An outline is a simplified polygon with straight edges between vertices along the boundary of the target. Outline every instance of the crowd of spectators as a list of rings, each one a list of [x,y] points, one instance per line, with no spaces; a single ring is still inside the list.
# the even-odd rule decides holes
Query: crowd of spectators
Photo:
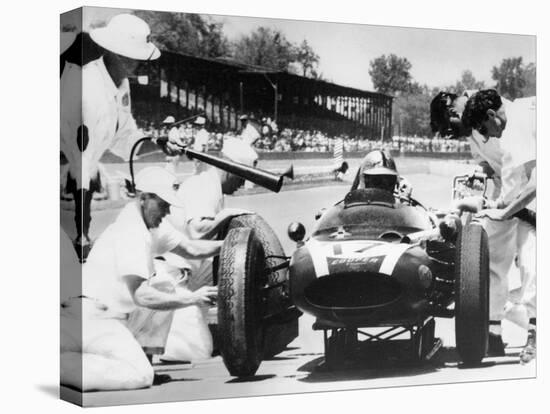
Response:
[[[467,141],[438,138],[399,136],[394,136],[392,140],[382,143],[378,140],[370,140],[357,136],[351,136],[344,134],[336,136],[331,136],[318,130],[306,130],[285,128],[279,131],[273,122],[267,123],[257,123],[260,138],[254,143],[259,152],[287,152],[291,151],[314,152],[325,152],[332,153],[337,139],[343,139],[344,152],[367,152],[371,150],[383,148],[389,150],[404,152],[451,152],[456,153],[469,152],[469,146]],[[208,151],[218,151],[222,148],[224,138],[239,136],[240,131],[210,131],[207,124],[210,136],[208,143]],[[169,126],[161,124],[138,122],[139,127],[145,136],[160,137],[168,135]],[[188,146],[193,144],[195,129],[191,122],[179,124],[178,129],[181,138]]]
[[[437,137],[430,138],[426,137],[406,137],[394,136],[392,140],[392,148],[404,152],[448,152],[457,153],[470,152],[470,150],[468,142],[464,140],[448,139]]]

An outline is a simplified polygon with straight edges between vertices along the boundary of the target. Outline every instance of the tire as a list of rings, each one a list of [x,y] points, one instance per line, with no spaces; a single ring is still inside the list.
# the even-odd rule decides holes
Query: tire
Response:
[[[237,228],[252,228],[256,237],[261,244],[265,253],[266,261],[266,267],[271,267],[283,263],[285,260],[278,257],[285,256],[284,250],[275,232],[261,216],[256,214],[235,216],[228,225],[227,231]],[[288,267],[269,274],[267,281],[269,286],[280,285],[279,287],[268,289],[266,296],[266,314],[273,316],[288,314],[288,311],[292,304],[289,293],[289,280]],[[285,350],[288,344],[292,342],[298,335],[298,318],[301,312],[294,312],[297,316],[285,322],[281,322],[267,326],[265,330],[266,336],[265,347],[263,351],[266,358],[275,356]]]
[[[256,214],[235,216],[229,223],[227,231],[236,228],[251,228],[255,230],[255,235],[263,247],[266,258],[266,266],[271,267],[282,263],[285,259],[280,259],[272,256],[285,256],[284,250],[276,234],[266,221],[260,216]],[[288,303],[288,269],[282,269],[272,273],[268,277],[268,284],[273,285],[283,282],[287,282],[282,286],[273,290],[268,298],[271,313],[276,313],[276,309],[271,309],[274,306],[278,308],[283,306],[280,299],[287,299],[284,304]]]
[[[478,365],[486,355],[488,340],[489,298],[489,253],[487,233],[479,223],[473,222],[462,228],[457,241],[457,257],[455,265],[455,323],[456,345],[458,353],[462,361],[468,365]]]
[[[263,274],[265,267],[265,260],[262,246],[254,234],[254,230],[247,228],[234,228],[229,231],[224,241],[220,257],[218,292],[218,329],[220,342],[219,349],[226,367],[231,375],[241,377],[254,375],[262,361],[263,339],[263,319],[265,312],[261,291],[262,285],[265,281]]]

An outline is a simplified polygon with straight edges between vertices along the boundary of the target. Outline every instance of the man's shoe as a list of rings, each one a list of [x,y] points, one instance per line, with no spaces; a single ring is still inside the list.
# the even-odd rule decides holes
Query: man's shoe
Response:
[[[488,348],[487,357],[500,357],[505,356],[505,348],[504,344],[502,340],[502,336],[489,332],[488,341]]]
[[[525,346],[522,350],[520,354],[520,360],[522,364],[527,364],[532,360],[536,358],[536,330],[530,329],[528,332],[527,342]]]

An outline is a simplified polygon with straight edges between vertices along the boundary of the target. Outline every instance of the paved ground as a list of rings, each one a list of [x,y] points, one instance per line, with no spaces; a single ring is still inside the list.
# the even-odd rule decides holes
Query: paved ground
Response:
[[[263,362],[255,377],[240,380],[230,377],[220,357],[205,361],[196,361],[193,367],[182,365],[168,366],[156,365],[156,372],[170,375],[172,381],[146,390],[87,393],[84,402],[89,405],[101,405],[220,398],[235,396],[263,395],[332,390],[373,388],[394,386],[535,377],[535,364],[521,366],[517,356],[525,339],[525,332],[510,323],[505,323],[505,340],[509,345],[506,357],[487,359],[484,367],[464,369],[459,366],[454,349],[454,320],[437,320],[436,335],[443,340],[443,347],[433,360],[421,366],[413,366],[385,364],[360,364],[350,368],[330,373],[322,369],[323,353],[322,333],[311,330],[313,319],[304,315],[300,320],[300,335],[286,351],[271,360]],[[256,211],[267,219],[279,236],[287,252],[292,252],[293,244],[286,235],[286,227],[293,220],[301,221],[309,231],[312,227],[315,211],[328,206],[343,197],[346,188],[342,186],[328,186],[320,188],[283,192],[277,195],[265,194],[227,198],[227,205],[233,207],[238,206]],[[414,186],[414,195],[426,205],[444,209],[448,204],[450,193],[450,182],[448,177],[416,173],[407,176]],[[91,233],[95,237],[115,217],[116,211],[103,210],[94,214]],[[72,227],[72,212],[62,211],[62,221],[66,229]]]

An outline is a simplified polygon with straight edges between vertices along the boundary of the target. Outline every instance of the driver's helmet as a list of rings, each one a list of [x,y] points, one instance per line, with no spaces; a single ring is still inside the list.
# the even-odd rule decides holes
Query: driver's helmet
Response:
[[[366,188],[376,188],[392,192],[395,190],[398,180],[398,174],[395,162],[390,154],[382,150],[374,150],[366,155],[361,164],[361,173],[365,189]]]

